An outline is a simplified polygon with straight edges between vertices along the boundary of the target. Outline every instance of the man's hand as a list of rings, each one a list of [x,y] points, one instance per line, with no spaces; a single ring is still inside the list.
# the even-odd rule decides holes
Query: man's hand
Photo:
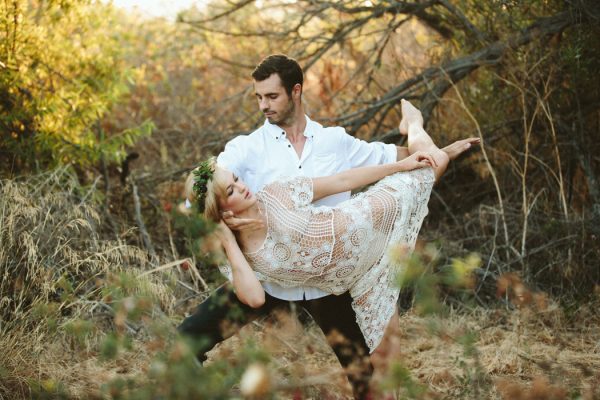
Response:
[[[233,212],[229,211],[225,211],[222,215],[223,220],[227,227],[235,231],[241,231],[248,230],[250,231],[260,229],[264,227],[264,223],[260,220],[256,219],[250,219],[238,218],[234,216]]]

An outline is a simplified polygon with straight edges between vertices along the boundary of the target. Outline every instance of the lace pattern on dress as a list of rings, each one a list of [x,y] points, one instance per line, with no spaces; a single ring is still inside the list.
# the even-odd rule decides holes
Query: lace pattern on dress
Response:
[[[390,265],[388,250],[389,245],[399,243],[412,250],[423,220],[428,211],[427,205],[434,180],[433,170],[429,168],[389,175],[369,189],[334,207],[309,205],[313,197],[312,179],[305,177],[296,177],[267,185],[257,196],[266,210],[268,222],[266,239],[262,248],[252,253],[245,253],[246,257],[261,280],[267,280],[285,287],[300,286],[312,286],[337,295],[350,290],[358,324],[371,351],[376,348],[393,313],[400,289],[394,284],[396,272]]]

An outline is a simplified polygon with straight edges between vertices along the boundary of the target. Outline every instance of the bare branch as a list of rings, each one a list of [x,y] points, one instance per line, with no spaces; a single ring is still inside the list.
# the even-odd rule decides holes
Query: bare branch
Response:
[[[486,41],[485,36],[482,32],[478,30],[462,12],[455,7],[447,0],[439,0],[440,5],[441,4],[462,23],[468,31],[475,35],[477,40],[482,43]]]
[[[340,117],[336,119],[337,122],[348,127],[349,132],[356,133],[358,129],[369,122],[390,103],[397,104],[401,98],[410,98],[416,96],[417,91],[423,90],[421,108],[426,121],[430,115],[438,101],[451,86],[463,79],[476,69],[482,66],[498,64],[507,50],[517,48],[541,37],[559,33],[569,26],[580,21],[575,21],[570,12],[564,12],[551,17],[541,18],[525,29],[503,41],[497,41],[484,48],[469,55],[447,62],[440,66],[428,68],[418,75],[389,90],[386,94],[379,99],[370,102],[368,107]]]
[[[254,3],[254,0],[244,0],[239,3],[233,4],[233,6],[221,13],[205,19],[193,21],[194,24],[203,24],[208,22],[215,21],[222,18],[232,14],[243,8],[249,4]],[[179,22],[189,23],[191,22],[185,21],[183,18],[183,16]]]

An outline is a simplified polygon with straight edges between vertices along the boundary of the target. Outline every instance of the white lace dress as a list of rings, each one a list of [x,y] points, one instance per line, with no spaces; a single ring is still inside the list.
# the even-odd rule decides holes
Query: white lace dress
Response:
[[[387,250],[390,244],[401,243],[412,250],[423,220],[428,211],[427,206],[434,180],[433,169],[428,168],[394,174],[383,179],[365,192],[358,194],[334,207],[311,205],[313,197],[312,178],[298,177],[278,181],[268,185],[255,195],[265,211],[268,223],[266,238],[260,250],[244,254],[260,280],[274,282],[283,286],[312,286],[334,294],[339,294],[349,291],[353,299],[352,306],[356,313],[358,324],[371,351],[377,347],[381,340],[386,326],[394,312],[400,290],[394,282],[396,271],[390,267]]]

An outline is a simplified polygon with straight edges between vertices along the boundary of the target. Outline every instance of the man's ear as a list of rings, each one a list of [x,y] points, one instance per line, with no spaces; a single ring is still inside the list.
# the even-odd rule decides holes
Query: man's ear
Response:
[[[301,96],[302,92],[302,85],[298,83],[297,84],[296,83],[292,89],[292,95],[299,98]]]

